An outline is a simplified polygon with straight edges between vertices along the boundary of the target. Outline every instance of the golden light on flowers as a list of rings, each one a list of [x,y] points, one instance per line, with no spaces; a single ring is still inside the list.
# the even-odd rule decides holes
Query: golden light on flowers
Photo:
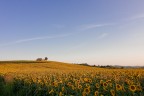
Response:
[[[99,94],[99,92],[97,91],[95,91],[94,96],[98,96]]]
[[[90,88],[84,88],[84,93],[89,94],[90,92]]]
[[[126,78],[125,83],[129,85],[130,83],[129,79],[127,79]]]
[[[99,83],[97,83],[95,84],[96,88],[99,88],[100,87]]]
[[[87,82],[92,83],[92,80],[90,79],[87,80],[89,81]]]
[[[142,87],[139,85],[137,85],[136,88],[137,91],[142,91]]]
[[[103,87],[107,87],[109,85],[105,82],[103,82]]]
[[[78,85],[78,89],[82,89],[82,85]]]
[[[70,82],[68,82],[67,85],[70,86],[73,84]]]
[[[80,80],[77,80],[78,85],[80,82]]]
[[[100,84],[102,85],[103,84],[103,80],[100,80]]]
[[[120,84],[116,84],[116,90],[118,91],[122,90],[122,86]]]
[[[88,78],[84,78],[84,81],[87,82],[90,80]]]
[[[68,65],[59,64],[61,65],[54,64],[50,65],[50,63],[48,64],[25,64],[25,66],[21,65],[18,66],[23,66],[23,67],[27,66],[28,67],[24,69],[27,71],[22,71],[18,72],[14,71],[13,76],[14,74],[16,80],[14,84],[18,84],[16,85],[19,86],[25,87],[24,91],[26,92],[25,88],[26,89],[29,89],[32,93],[32,89],[31,86],[35,86],[36,88],[36,93],[29,94],[29,96],[33,96],[37,93],[44,93],[39,95],[41,95],[46,94],[52,96],[52,95],[59,96],[76,96],[78,93],[78,96],[99,96],[107,94],[109,96],[119,96],[120,93],[125,95],[126,92],[127,96],[133,96],[130,94],[133,94],[137,96],[139,96],[144,93],[143,91],[144,85],[143,79],[144,75],[144,70],[138,69],[111,69],[101,68],[89,67],[77,65]],[[2,71],[2,69],[4,69],[0,63],[0,75],[2,72],[4,74],[0,76],[0,81],[2,76],[2,77],[8,72],[13,70],[8,69],[12,67],[13,64],[12,64],[5,68],[6,69],[4,73]],[[39,66],[43,65],[38,69],[33,70],[34,69],[29,67],[33,66]],[[135,77],[135,74],[140,74],[139,77]],[[30,72],[26,69],[28,68],[32,69],[31,70]],[[20,94],[18,94],[18,96],[23,96]],[[45,94],[44,90],[47,90]],[[13,65],[16,66],[18,65]],[[6,79],[8,78],[3,78]],[[1,85],[1,80],[0,83]],[[1,92],[0,95],[1,96]]]
[[[130,85],[129,88],[130,91],[135,92],[136,90],[136,86],[134,85]]]
[[[86,84],[86,87],[89,88],[90,88],[90,84]]]

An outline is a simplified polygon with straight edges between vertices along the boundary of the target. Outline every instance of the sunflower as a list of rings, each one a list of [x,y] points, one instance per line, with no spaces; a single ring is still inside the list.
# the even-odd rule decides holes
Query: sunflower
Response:
[[[84,78],[84,81],[87,82],[90,80],[88,78]]]
[[[110,92],[112,96],[115,96],[115,92],[112,88],[110,91]]]
[[[109,83],[112,81],[110,80],[105,81],[108,83]]]
[[[99,92],[97,91],[95,91],[94,96],[98,96]]]
[[[85,87],[90,88],[90,85],[88,84],[85,85],[87,86]]]
[[[125,82],[129,85],[131,84],[131,81],[128,79],[127,78]]]
[[[103,84],[103,80],[100,80],[100,84],[102,85]]]
[[[101,86],[97,83],[95,84],[96,88],[99,88]]]
[[[87,82],[92,83],[92,80],[90,79],[87,80],[89,81]]]
[[[116,89],[117,91],[122,90],[122,86],[120,84],[116,84]]]
[[[90,88],[85,88],[84,91],[87,95],[88,94],[90,93]]]
[[[136,86],[134,85],[130,85],[129,88],[130,91],[135,92],[136,90]]]
[[[82,85],[78,85],[78,89],[82,89]]]
[[[70,86],[72,85],[71,82],[68,82],[67,85]]]
[[[77,80],[78,85],[80,82],[80,80]]]
[[[142,91],[142,87],[139,85],[136,86],[137,91]]]
[[[105,82],[104,81],[103,85],[105,88],[109,85]]]

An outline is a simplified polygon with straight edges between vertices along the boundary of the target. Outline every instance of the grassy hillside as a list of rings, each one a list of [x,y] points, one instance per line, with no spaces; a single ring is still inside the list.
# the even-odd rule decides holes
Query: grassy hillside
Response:
[[[73,64],[60,62],[50,61],[40,61],[42,62],[34,61],[0,61],[0,73],[3,74],[14,72],[19,73],[23,73],[42,72],[40,73],[50,71],[54,70],[52,71],[63,70],[70,70],[68,71],[72,70],[70,71],[75,70],[90,70],[93,68],[85,66],[84,66]]]

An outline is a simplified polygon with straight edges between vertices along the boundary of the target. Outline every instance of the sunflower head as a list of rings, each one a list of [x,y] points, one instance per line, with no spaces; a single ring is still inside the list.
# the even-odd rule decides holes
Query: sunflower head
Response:
[[[103,84],[104,87],[107,87],[108,85],[105,81]]]
[[[130,85],[129,88],[130,91],[135,92],[136,90],[136,86],[134,85]]]
[[[89,81],[87,82],[92,83],[92,80],[90,79],[87,80]]]
[[[137,86],[136,87],[137,92],[138,91],[142,91],[142,87],[139,85]]]
[[[87,82],[90,80],[88,78],[84,78],[84,81]]]
[[[96,88],[99,88],[101,86],[97,83],[95,84]]]
[[[116,84],[116,90],[118,91],[122,90],[122,86],[120,84]]]
[[[103,80],[100,80],[100,84],[103,84]]]
[[[78,89],[82,89],[82,85],[78,85]]]
[[[85,88],[84,91],[87,95],[88,94],[90,93],[90,88]]]
[[[97,91],[95,91],[94,96],[98,96],[99,92]]]
[[[72,85],[71,82],[68,82],[67,85],[70,86]]]

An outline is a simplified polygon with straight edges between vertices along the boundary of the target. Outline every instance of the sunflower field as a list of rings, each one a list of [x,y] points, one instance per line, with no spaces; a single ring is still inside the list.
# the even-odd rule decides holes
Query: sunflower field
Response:
[[[40,63],[31,63],[29,64],[25,63],[27,62],[18,64],[12,63],[8,64],[6,63],[0,64],[0,96],[144,96],[144,69],[111,69],[92,67],[79,65],[62,63],[56,62],[52,62],[48,61],[50,62]]]

